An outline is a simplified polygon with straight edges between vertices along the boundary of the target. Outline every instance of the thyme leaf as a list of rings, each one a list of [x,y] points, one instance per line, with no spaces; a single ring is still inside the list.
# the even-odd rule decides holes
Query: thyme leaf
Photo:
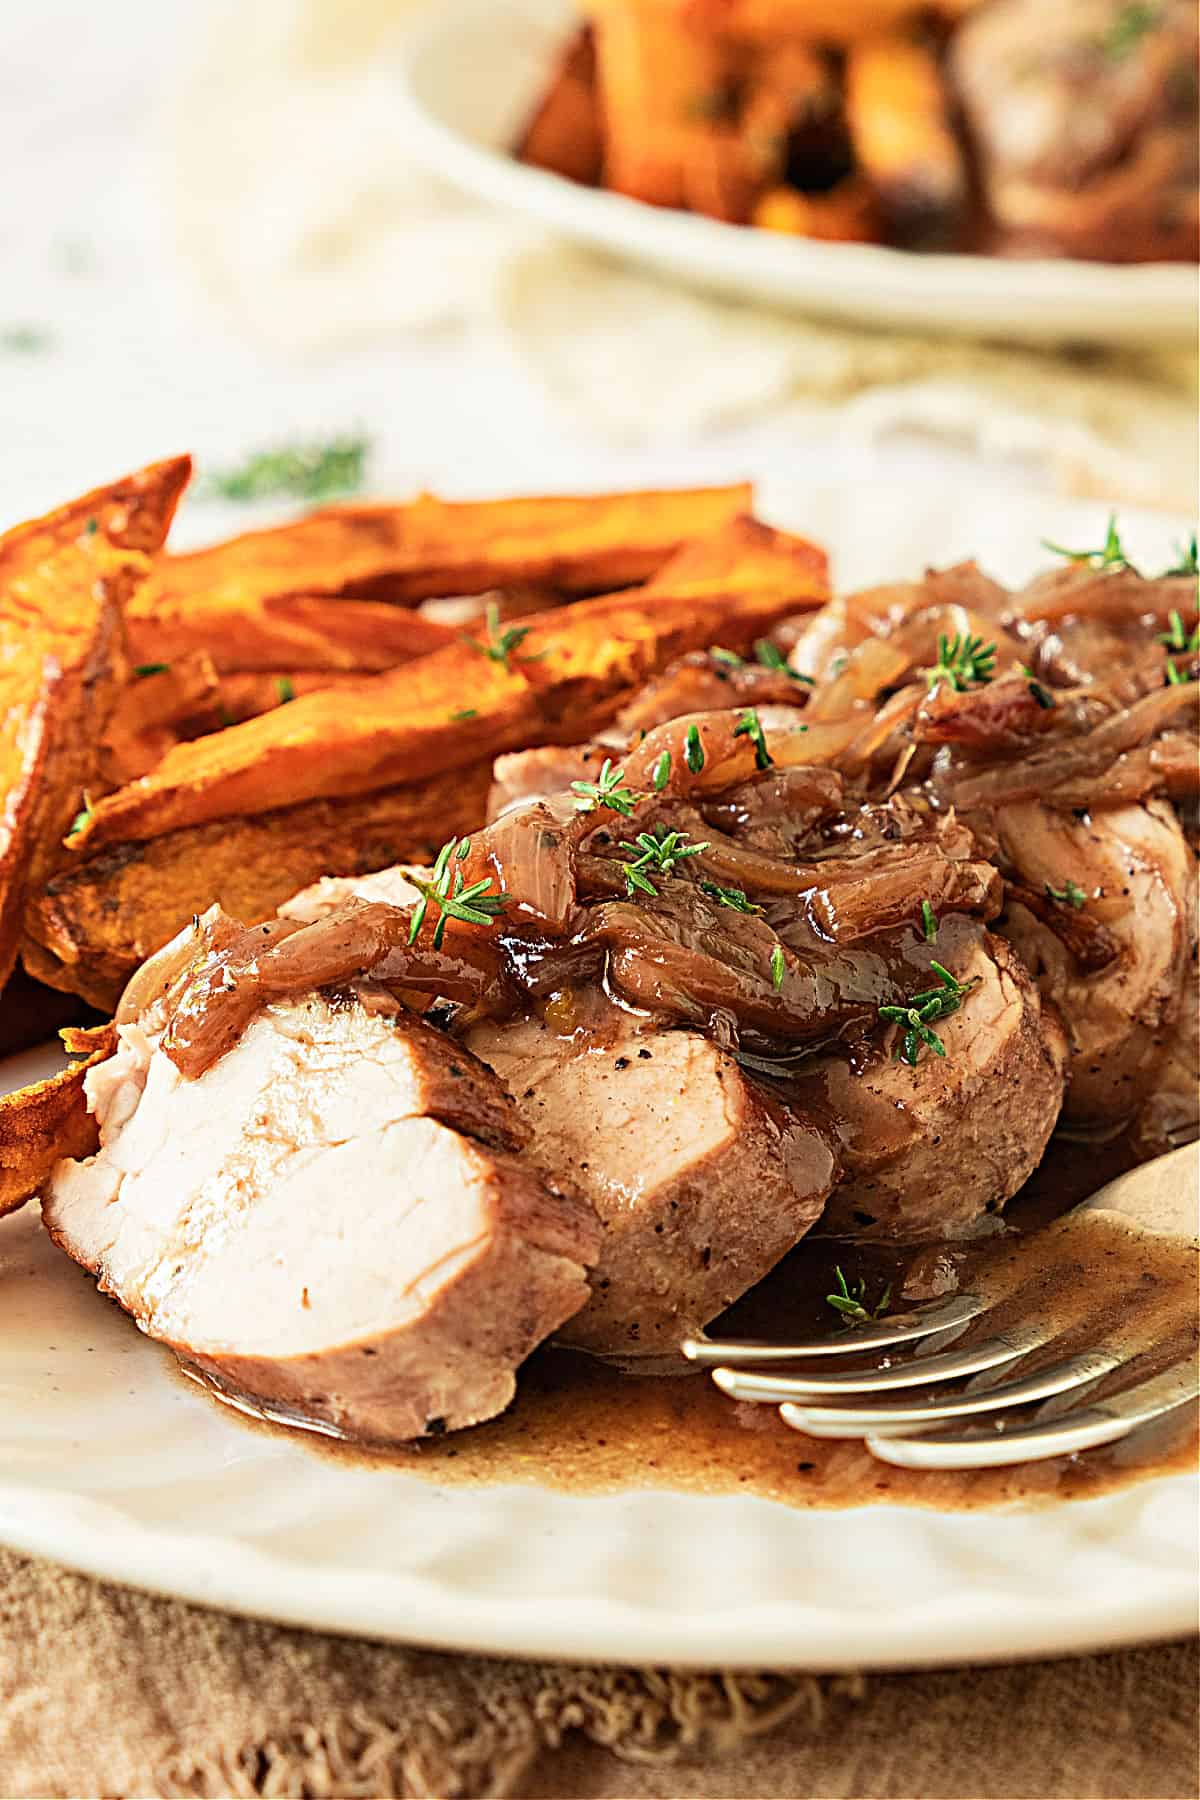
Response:
[[[671,770],[671,754],[669,750],[664,750],[656,761],[652,774],[653,792],[660,793],[665,789],[669,779]]]
[[[646,796],[624,784],[624,768],[614,768],[611,759],[606,758],[601,767],[596,783],[576,779],[569,785],[577,797],[574,802],[577,810],[584,813],[606,807],[626,817],[631,816],[636,805]]]
[[[785,655],[779,646],[769,639],[759,639],[754,646],[756,659],[760,665],[772,671],[784,674],[790,679],[800,684],[811,686],[815,685],[813,678],[791,668]]]
[[[511,672],[511,658],[528,635],[531,627],[511,626],[501,630],[498,602],[488,601],[485,610],[487,637],[484,642],[464,633],[464,640],[482,655]],[[524,662],[539,661],[547,653],[543,651],[535,655],[527,654],[519,659]]]
[[[698,728],[694,723],[688,729],[685,738],[684,761],[689,771],[694,774],[700,773],[705,765],[705,756]]]
[[[136,665],[132,671],[134,676],[139,679],[168,671],[170,665],[165,662],[153,662]]]
[[[1163,577],[1200,575],[1200,547],[1198,543],[1197,534],[1194,530],[1185,544],[1175,544],[1176,563],[1162,572]]]
[[[509,896],[502,891],[491,893],[492,877],[486,877],[465,887],[460,865],[470,851],[470,838],[450,839],[440,848],[428,881],[411,873],[409,878],[421,896],[413,910],[408,939],[410,945],[415,943],[423,927],[431,904],[439,910],[432,938],[433,949],[441,949],[448,920],[452,918],[465,923],[490,926],[507,903]]]
[[[286,497],[315,502],[360,490],[371,445],[365,436],[348,434],[322,441],[318,440],[272,447],[250,453],[241,464],[209,472],[197,489],[197,497],[246,503],[273,497]]]
[[[1076,910],[1082,909],[1087,897],[1084,889],[1069,878],[1060,889],[1048,882],[1044,883],[1046,896],[1056,902],[1069,905]]]
[[[757,770],[764,770],[772,765],[773,761],[767,747],[762,725],[757,709],[747,708],[741,714],[733,733],[735,739],[743,735],[747,736],[755,751],[755,762]]]
[[[838,1292],[826,1296],[826,1303],[840,1314],[848,1328],[875,1321],[885,1314],[889,1305],[891,1293],[891,1283],[885,1287],[879,1300],[872,1309],[866,1306],[866,1287],[864,1279],[859,1278],[852,1287],[848,1284],[840,1266],[836,1266],[834,1272]]]
[[[763,914],[764,908],[749,901],[745,891],[739,888],[729,887],[702,880],[698,884],[702,892],[718,901],[722,906],[746,914]]]
[[[1098,570],[1110,569],[1136,571],[1126,553],[1117,527],[1115,514],[1110,514],[1104,544],[1099,549],[1071,549],[1045,539],[1041,540],[1043,548],[1074,563],[1086,564]]]
[[[958,1011],[963,999],[979,981],[978,976],[963,984],[939,962],[931,960],[930,969],[938,977],[939,987],[917,992],[902,1004],[879,1006],[878,1011],[880,1019],[903,1026],[903,1030],[896,1057],[914,1067],[919,1062],[922,1045],[943,1059],[947,1055],[944,1043],[932,1027],[933,1023]]]
[[[1177,654],[1196,654],[1200,649],[1200,622],[1188,635],[1181,614],[1176,608],[1168,614],[1169,630],[1158,635],[1156,641],[1162,644],[1171,652]]]
[[[981,637],[967,634],[956,634],[952,637],[939,633],[937,664],[923,671],[931,691],[943,681],[948,681],[956,692],[967,692],[971,686],[989,683],[994,677],[995,643],[985,645]]]
[[[771,976],[774,989],[779,992],[782,987],[786,972],[786,962],[782,945],[777,943],[772,952],[770,962]]]
[[[923,899],[921,906],[921,912],[923,932],[926,941],[931,942],[936,941],[938,928],[938,920],[928,899]]]
[[[275,683],[277,696],[279,704],[286,704],[295,699],[295,689],[294,684],[290,677],[284,676],[278,676]]]

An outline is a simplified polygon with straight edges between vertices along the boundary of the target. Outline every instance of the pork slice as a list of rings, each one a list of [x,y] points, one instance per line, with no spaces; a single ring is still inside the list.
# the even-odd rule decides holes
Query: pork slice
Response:
[[[101,1150],[87,1161],[58,1163],[42,1202],[49,1232],[145,1329],[216,1380],[270,1412],[374,1443],[472,1424],[504,1409],[515,1391],[514,1371],[534,1346],[585,1304],[585,1268],[599,1249],[599,1228],[585,1205],[551,1190],[518,1153],[526,1133],[499,1081],[464,1049],[403,1012],[391,1019],[314,994],[264,1008],[231,1049],[195,1080],[185,1079],[160,1048],[161,1010],[121,1027],[117,1055],[91,1072],[87,1092],[100,1126]]]
[[[957,1012],[935,1024],[946,1056],[923,1049],[915,1067],[895,1058],[895,1027],[880,1033],[865,1055],[828,1055],[808,1065],[797,1092],[827,1105],[839,1128],[844,1174],[825,1211],[823,1230],[866,1238],[954,1237],[970,1231],[985,1214],[999,1211],[1038,1165],[1062,1105],[1067,1047],[1059,1016],[1043,1003],[1023,964],[1004,941],[963,920],[958,928],[944,924],[939,933],[938,956],[961,982],[976,982]]]
[[[531,1154],[590,1202],[603,1227],[602,1247],[591,1278],[592,1298],[559,1334],[560,1341],[595,1353],[625,1357],[674,1354],[683,1338],[708,1322],[757,1281],[802,1237],[820,1213],[837,1171],[829,1141],[817,1125],[775,1106],[755,1088],[732,1057],[694,1031],[657,1029],[628,1019],[608,1028],[561,1036],[553,1025],[533,1017],[503,1025],[482,1021],[467,1034],[470,1047],[503,1078],[532,1130]]]

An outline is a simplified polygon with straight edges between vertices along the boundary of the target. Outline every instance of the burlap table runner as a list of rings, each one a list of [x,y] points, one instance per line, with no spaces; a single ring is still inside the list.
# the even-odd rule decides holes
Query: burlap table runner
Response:
[[[91,1580],[49,1564],[0,1551],[0,1794],[7,1796],[529,1796],[787,1797],[848,1796],[1103,1800],[1182,1800],[1197,1793],[1197,1653],[1190,1643],[1071,1660],[971,1671],[866,1677],[756,1676],[583,1668],[448,1655],[339,1638],[247,1621]]]

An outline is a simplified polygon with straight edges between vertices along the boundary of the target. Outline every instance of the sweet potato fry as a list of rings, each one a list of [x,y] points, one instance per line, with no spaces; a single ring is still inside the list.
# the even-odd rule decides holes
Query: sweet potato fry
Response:
[[[642,0],[685,22],[697,33],[719,33],[735,40],[771,46],[789,38],[841,46],[875,35],[926,10],[914,0]],[[953,0],[937,10],[963,11],[970,0]]]
[[[515,145],[515,154],[524,162],[588,185],[599,181],[602,159],[600,112],[597,98],[594,44],[591,29],[584,25],[569,39],[558,60],[543,95]]]
[[[889,235],[902,244],[927,246],[951,242],[962,220],[968,188],[964,159],[950,122],[950,107],[936,53],[930,46],[898,34],[869,39],[851,48],[846,61],[846,115],[858,165],[878,196]]]
[[[318,800],[243,819],[183,829],[145,843],[131,843],[101,853],[54,877],[27,910],[23,959],[29,971],[45,984],[79,993],[96,1006],[111,1010],[133,969],[196,914],[216,900],[230,913],[251,923],[270,915],[283,900],[326,873],[360,874],[401,861],[430,861],[446,837],[468,833],[483,821],[493,765],[489,757],[418,784],[345,800]]]
[[[129,622],[130,653],[134,663],[164,662],[173,666],[178,658],[204,653],[219,673],[308,669],[379,672],[440,647],[454,635],[449,628],[417,612],[376,601],[342,599],[323,595],[244,596],[221,590],[182,601],[150,597],[134,606]]]
[[[485,591],[524,582],[545,583],[571,594],[603,591],[647,579],[680,544],[750,506],[752,494],[746,485],[732,487],[592,496],[559,496],[479,502],[446,502],[428,495],[404,505],[362,504],[327,507],[285,526],[253,532],[191,554],[162,558],[153,587],[133,609],[134,618],[152,618],[178,601],[218,595],[247,608],[263,598],[282,595],[337,595],[411,604],[428,597]]]
[[[210,657],[204,651],[191,651],[165,665],[135,665],[132,678],[120,694],[101,741],[99,767],[107,785],[118,786],[141,775],[154,766],[174,743],[187,734],[178,728],[187,719],[218,704],[221,684]]]
[[[593,8],[605,146],[604,179],[610,189],[652,204],[693,208],[722,218],[739,216],[745,201],[733,188],[740,180],[740,157],[736,129],[735,54],[726,43],[711,33],[698,32],[655,0],[604,0]]]
[[[532,616],[517,643],[503,654],[457,644],[336,693],[318,692],[226,731],[172,749],[151,774],[100,801],[71,843],[80,849],[155,837],[182,826],[259,812],[304,799],[363,793],[424,778],[532,742],[577,741],[609,721],[630,690],[679,654],[719,639],[736,650],[803,603],[804,585],[799,578],[781,594],[779,587],[679,597],[665,592],[606,595],[557,612]],[[815,568],[806,591],[825,597],[824,577]]]
[[[206,712],[196,713],[180,736],[193,738],[263,714],[304,695],[328,689],[342,689],[355,685],[362,677],[356,672],[315,670],[238,671],[220,678],[215,695],[215,704]]]
[[[873,191],[860,179],[848,176],[825,193],[802,193],[790,187],[779,187],[769,190],[756,205],[751,222],[762,229],[823,241],[846,242],[877,242],[883,234],[879,206]]]
[[[122,608],[149,568],[146,553],[160,546],[190,470],[188,458],[158,464],[89,494],[42,518],[16,527],[0,539],[0,785],[4,800],[0,821],[0,984],[8,976],[15,956],[26,885],[40,882],[61,854],[60,844],[96,771],[97,746],[125,673]]]
[[[114,1052],[117,1031],[111,1023],[85,1029],[67,1028],[61,1033],[68,1051],[81,1059],[48,1079],[0,1098],[0,1216],[17,1208],[38,1190],[56,1161],[64,1157],[81,1158],[93,1153],[99,1144],[96,1124],[86,1109],[82,1083],[88,1069]]]
[[[680,549],[642,590],[647,596],[661,591],[682,599],[722,593],[777,591],[781,596],[794,594],[796,611],[816,609],[828,599],[828,560],[824,552],[809,541],[769,526],[749,515],[742,515]]]

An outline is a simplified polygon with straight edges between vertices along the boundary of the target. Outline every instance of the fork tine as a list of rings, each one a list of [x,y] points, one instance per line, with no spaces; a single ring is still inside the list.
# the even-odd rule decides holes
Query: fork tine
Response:
[[[874,1407],[806,1406],[792,1402],[783,1404],[780,1410],[787,1424],[809,1435],[827,1437],[865,1437],[972,1416],[1036,1402],[1080,1387],[1119,1367],[1121,1358],[1101,1352],[1089,1352],[1071,1356],[1034,1374],[944,1400],[919,1400]]]
[[[940,1332],[967,1324],[987,1308],[988,1302],[978,1294],[968,1293],[920,1306],[892,1321],[835,1335],[831,1334],[782,1345],[749,1340],[716,1341],[701,1334],[682,1342],[682,1354],[700,1367],[724,1366],[732,1369],[764,1364],[777,1364],[805,1359],[894,1349]]]
[[[1035,1327],[1022,1327],[988,1338],[968,1348],[913,1358],[895,1366],[820,1375],[758,1374],[723,1365],[713,1370],[713,1381],[733,1399],[768,1402],[801,1401],[833,1395],[882,1393],[961,1378],[1011,1363],[1046,1341],[1044,1333]]]
[[[1117,1441],[1142,1425],[1200,1397],[1200,1376],[1194,1359],[1176,1364],[1154,1378],[1098,1402],[1052,1419],[976,1433],[866,1437],[867,1448],[879,1459],[909,1468],[982,1468],[1062,1456]]]

